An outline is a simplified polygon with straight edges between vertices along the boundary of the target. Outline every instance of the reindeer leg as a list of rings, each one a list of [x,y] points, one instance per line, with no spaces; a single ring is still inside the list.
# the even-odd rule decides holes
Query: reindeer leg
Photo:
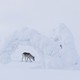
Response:
[[[22,57],[22,63],[23,61],[23,55]]]
[[[32,62],[32,61],[30,57],[30,62]]]
[[[25,56],[25,60],[26,62],[26,58]]]
[[[26,57],[26,63],[28,61],[28,57]]]

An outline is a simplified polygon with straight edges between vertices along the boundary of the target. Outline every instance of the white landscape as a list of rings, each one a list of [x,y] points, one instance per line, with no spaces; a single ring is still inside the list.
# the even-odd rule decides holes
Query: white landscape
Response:
[[[72,34],[68,28],[67,29],[66,25],[62,24],[57,28],[57,30],[55,29],[51,30],[53,31],[51,32],[55,34],[51,36],[53,37],[48,37],[41,34],[37,31],[28,27],[22,28],[18,30],[15,31],[17,32],[13,32],[13,34],[6,39],[5,44],[2,50],[1,49],[0,60],[0,64],[2,67],[5,66],[17,68],[34,69],[66,69],[73,70],[71,69],[76,70],[74,69],[79,70],[80,68],[80,58],[75,48],[74,39]],[[24,52],[30,52],[33,56],[34,54],[35,60],[35,61],[30,62],[29,59],[26,63],[24,59],[24,62],[22,62],[22,53]]]
[[[80,0],[0,0],[0,80],[80,80]],[[32,54],[35,58],[35,61],[29,62],[31,61],[26,62],[24,57],[24,61],[22,63],[22,56],[23,52],[28,52]]]

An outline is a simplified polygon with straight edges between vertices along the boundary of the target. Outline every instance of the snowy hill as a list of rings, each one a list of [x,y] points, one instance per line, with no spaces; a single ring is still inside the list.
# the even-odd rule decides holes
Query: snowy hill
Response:
[[[57,34],[58,34],[58,37],[56,36],[52,38],[47,38],[49,37],[44,36],[35,30],[33,29],[28,28],[24,28],[20,30],[19,30],[11,36],[10,37],[5,43],[6,43],[4,48],[2,52],[0,54],[0,61],[3,65],[3,63],[8,63],[4,65],[8,65],[11,66],[20,67],[18,66],[29,68],[40,68],[57,69],[79,69],[79,57],[75,49],[73,37],[71,33],[68,28],[64,25],[61,25],[59,28],[59,30]],[[22,57],[22,53],[24,52],[29,52],[33,55],[35,56],[35,62],[21,62]]]

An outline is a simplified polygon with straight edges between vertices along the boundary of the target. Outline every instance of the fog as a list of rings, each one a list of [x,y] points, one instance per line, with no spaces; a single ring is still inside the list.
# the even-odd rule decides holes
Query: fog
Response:
[[[23,27],[29,27],[34,29],[41,33],[43,35],[50,37],[52,37],[52,32],[53,28],[56,28],[56,30],[61,23],[62,23],[66,25],[72,33],[74,38],[76,49],[79,55],[80,55],[80,35],[79,37],[80,31],[80,1],[78,0],[55,0],[57,1],[53,0],[0,0],[0,46],[1,44],[0,48],[2,49],[5,44],[4,42],[9,38],[9,36],[13,34],[13,32],[14,32],[19,29]]]

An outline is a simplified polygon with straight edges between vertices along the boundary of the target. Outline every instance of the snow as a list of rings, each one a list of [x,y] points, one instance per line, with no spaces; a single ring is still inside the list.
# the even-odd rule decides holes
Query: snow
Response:
[[[13,34],[11,37],[6,40],[4,48],[0,55],[0,60],[1,64],[7,63],[4,65],[8,65],[12,67],[12,66],[19,67],[19,66],[22,67],[26,67],[27,69],[36,68],[34,69],[38,68],[55,69],[80,69],[79,67],[80,63],[79,57],[76,50],[75,49],[74,41],[72,33],[71,33],[67,27],[63,24],[61,25],[60,25],[57,31],[58,31],[56,36],[54,33],[53,37],[50,38],[46,36],[44,36],[35,30],[27,27],[28,28],[23,28],[14,33]],[[29,52],[33,55],[34,55],[36,60],[33,62],[21,62],[22,54],[24,52]],[[59,46],[62,45],[62,48]]]

